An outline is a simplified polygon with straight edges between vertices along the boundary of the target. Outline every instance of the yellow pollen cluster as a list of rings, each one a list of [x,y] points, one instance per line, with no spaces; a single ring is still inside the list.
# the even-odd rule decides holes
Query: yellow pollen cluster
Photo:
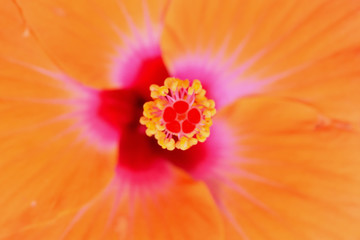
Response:
[[[144,108],[143,115],[140,119],[140,124],[147,126],[146,133],[149,137],[153,136],[157,139],[158,143],[162,148],[170,150],[179,149],[186,150],[200,142],[204,142],[210,134],[210,127],[212,124],[212,118],[216,112],[214,100],[207,99],[206,92],[203,88],[199,80],[195,80],[191,82],[188,80],[182,80],[175,78],[167,78],[164,83],[164,86],[150,85],[151,96],[153,100],[145,103]]]

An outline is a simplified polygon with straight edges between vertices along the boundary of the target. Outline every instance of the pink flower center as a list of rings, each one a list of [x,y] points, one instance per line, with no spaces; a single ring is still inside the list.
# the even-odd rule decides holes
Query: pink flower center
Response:
[[[131,182],[136,182],[140,184],[156,183],[166,176],[166,168],[170,162],[187,171],[191,171],[201,165],[208,154],[208,144],[199,144],[186,151],[182,151],[186,146],[185,142],[182,142],[181,148],[168,151],[161,148],[157,143],[157,139],[147,137],[148,127],[139,124],[139,120],[143,112],[143,107],[144,103],[150,100],[149,91],[149,87],[153,84],[162,84],[169,75],[161,57],[148,58],[144,60],[135,74],[131,74],[128,80],[129,84],[120,89],[108,89],[100,91],[98,95],[98,105],[94,117],[110,128],[116,136],[110,140],[117,142],[118,148],[117,174],[127,179]],[[193,134],[198,136],[201,141],[205,141],[208,134],[202,135],[199,130],[205,125],[201,124],[205,117],[211,115],[211,112],[205,110],[211,105],[211,101],[204,105],[200,104],[196,104],[185,97],[185,92],[179,91],[174,91],[173,101],[167,101],[162,110],[157,113],[158,117],[157,121],[164,123],[162,131],[169,133],[169,136],[189,135]],[[187,88],[187,95],[198,95],[198,100],[202,99],[205,90],[200,93],[189,93]],[[102,129],[94,125],[94,131],[102,131]]]

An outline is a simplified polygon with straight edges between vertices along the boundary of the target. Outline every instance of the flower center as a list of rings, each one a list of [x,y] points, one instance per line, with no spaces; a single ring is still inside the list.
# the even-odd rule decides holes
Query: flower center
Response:
[[[199,80],[194,80],[190,86],[189,80],[182,80],[174,78],[167,78],[164,83],[164,86],[150,85],[151,96],[154,101],[145,102],[143,116],[139,122],[147,127],[146,134],[149,136],[154,136],[158,141],[159,145],[165,149],[172,150],[176,148],[186,150],[200,142],[204,142],[210,134],[209,128],[212,124],[212,117],[216,114],[215,106],[215,102],[206,98],[206,92],[203,88]]]

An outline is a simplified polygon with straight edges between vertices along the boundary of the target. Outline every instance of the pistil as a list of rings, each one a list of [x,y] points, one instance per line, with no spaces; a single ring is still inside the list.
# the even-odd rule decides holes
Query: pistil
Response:
[[[201,82],[197,80],[192,81],[191,86],[189,80],[182,80],[174,78],[167,78],[164,83],[164,86],[150,85],[151,96],[153,100],[144,104],[144,110],[143,115],[139,122],[147,127],[146,133],[149,137],[154,136],[158,141],[159,145],[165,149],[172,150],[176,148],[186,150],[200,142],[204,142],[210,134],[210,127],[212,124],[212,118],[216,113],[214,101],[209,99],[205,96],[206,92],[202,87]]]

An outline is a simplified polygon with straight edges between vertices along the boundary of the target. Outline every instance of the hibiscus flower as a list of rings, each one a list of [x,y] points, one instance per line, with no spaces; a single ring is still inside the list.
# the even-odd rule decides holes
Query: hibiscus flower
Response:
[[[75,0],[4,0],[0,9],[0,170],[0,239],[71,239],[188,240],[327,239],[360,239],[360,161],[359,138],[360,71],[360,2],[349,0],[286,1],[228,0],[111,0],[105,1]]]

